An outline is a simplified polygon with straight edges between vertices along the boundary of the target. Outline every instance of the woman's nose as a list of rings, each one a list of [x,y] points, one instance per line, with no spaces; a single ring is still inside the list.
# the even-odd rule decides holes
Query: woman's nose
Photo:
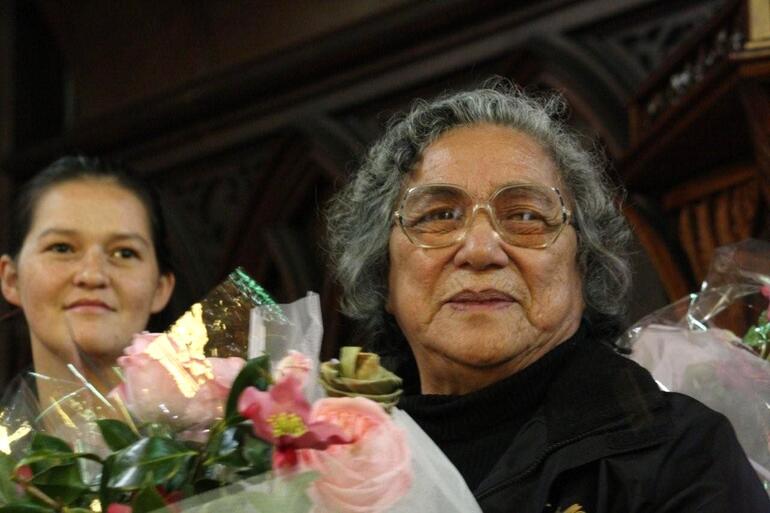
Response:
[[[90,288],[98,288],[103,287],[109,284],[109,275],[106,268],[106,257],[102,251],[96,248],[92,248],[85,252],[82,259],[78,263],[78,268],[74,276],[75,284],[78,286]]]
[[[508,264],[509,258],[503,247],[502,242],[491,221],[490,214],[487,209],[479,209],[472,219],[458,250],[455,254],[454,259],[456,265],[461,266],[467,265],[474,269],[480,270],[492,267],[502,267]]]

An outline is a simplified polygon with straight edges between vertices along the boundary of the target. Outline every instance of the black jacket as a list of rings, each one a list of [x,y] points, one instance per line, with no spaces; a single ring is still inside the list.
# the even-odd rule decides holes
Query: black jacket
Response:
[[[732,427],[724,417],[687,396],[661,392],[647,371],[605,345],[588,341],[578,345],[554,378],[536,415],[526,423],[489,474],[474,492],[485,513],[583,512],[588,513],[688,513],[770,513],[770,500],[739,445]]]

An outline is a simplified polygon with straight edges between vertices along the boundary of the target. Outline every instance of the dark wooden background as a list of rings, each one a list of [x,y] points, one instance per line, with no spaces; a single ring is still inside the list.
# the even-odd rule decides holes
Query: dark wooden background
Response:
[[[770,165],[769,31],[755,22],[766,19],[767,2],[748,0],[546,0],[534,2],[503,0],[296,0],[292,1],[218,0],[0,0],[0,227],[5,228],[9,202],[19,184],[55,158],[73,152],[121,158],[156,183],[163,193],[179,275],[169,319],[177,314],[240,264],[281,301],[295,300],[310,289],[320,293],[324,310],[326,356],[356,336],[353,326],[337,313],[338,290],[325,269],[321,213],[324,203],[382,129],[388,117],[417,98],[479,84],[492,75],[505,76],[529,88],[561,91],[572,105],[571,123],[600,141],[611,160],[613,177],[630,190],[625,209],[638,237],[634,265],[637,281],[631,315],[635,319],[698,287],[714,247],[750,236],[767,238]],[[19,317],[0,323],[0,384],[30,361],[24,327]]]

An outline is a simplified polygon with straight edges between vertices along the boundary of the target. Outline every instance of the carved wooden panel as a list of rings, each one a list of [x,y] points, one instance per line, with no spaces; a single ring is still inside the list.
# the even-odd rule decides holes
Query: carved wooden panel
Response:
[[[573,32],[571,36],[582,46],[592,53],[605,59],[609,56],[616,62],[613,71],[626,83],[634,87],[664,63],[666,58],[696,29],[708,22],[718,8],[725,4],[725,0],[706,0],[695,2],[674,2],[660,3],[652,9],[631,12],[611,19],[591,24],[584,28]]]
[[[752,237],[759,237],[767,222],[767,206],[761,192],[763,186],[755,168],[751,166],[736,166],[731,168],[718,170],[709,177],[690,181],[672,190],[664,196],[663,205],[665,210],[678,218],[678,233],[680,242],[686,254],[695,279],[698,283],[705,277],[715,249],[720,246],[731,244]]]
[[[727,89],[733,86],[729,74],[732,68],[730,56],[742,49],[747,37],[745,2],[736,0],[731,0],[708,23],[676,50],[673,55],[648,78],[636,94],[630,108],[631,144],[638,147],[646,145],[653,147],[665,143],[692,123],[692,117],[684,117],[691,114],[687,109],[704,109],[721,98]]]

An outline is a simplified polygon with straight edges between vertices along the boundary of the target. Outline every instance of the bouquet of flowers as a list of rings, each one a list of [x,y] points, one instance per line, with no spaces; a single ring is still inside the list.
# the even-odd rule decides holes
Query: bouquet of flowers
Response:
[[[618,343],[630,352],[630,357],[648,369],[663,389],[688,394],[729,418],[749,459],[770,493],[770,322],[770,243],[751,239],[735,245],[718,248],[700,293],[695,293],[644,318],[631,328]]]
[[[189,511],[373,513],[422,510],[426,512],[481,511],[455,468],[408,416],[396,408],[402,380],[379,365],[379,357],[352,347],[343,348],[339,360],[323,363],[316,381],[322,329],[318,295],[312,294],[290,305],[278,305],[242,271],[236,271],[199,303],[192,306],[166,333],[139,333],[117,362],[120,381],[105,395],[89,382],[59,401],[54,413],[73,401],[82,414],[75,431],[84,436],[57,437],[25,399],[7,406],[0,417],[6,435],[0,449],[0,513],[107,511],[111,513],[144,512],[159,510]]]

